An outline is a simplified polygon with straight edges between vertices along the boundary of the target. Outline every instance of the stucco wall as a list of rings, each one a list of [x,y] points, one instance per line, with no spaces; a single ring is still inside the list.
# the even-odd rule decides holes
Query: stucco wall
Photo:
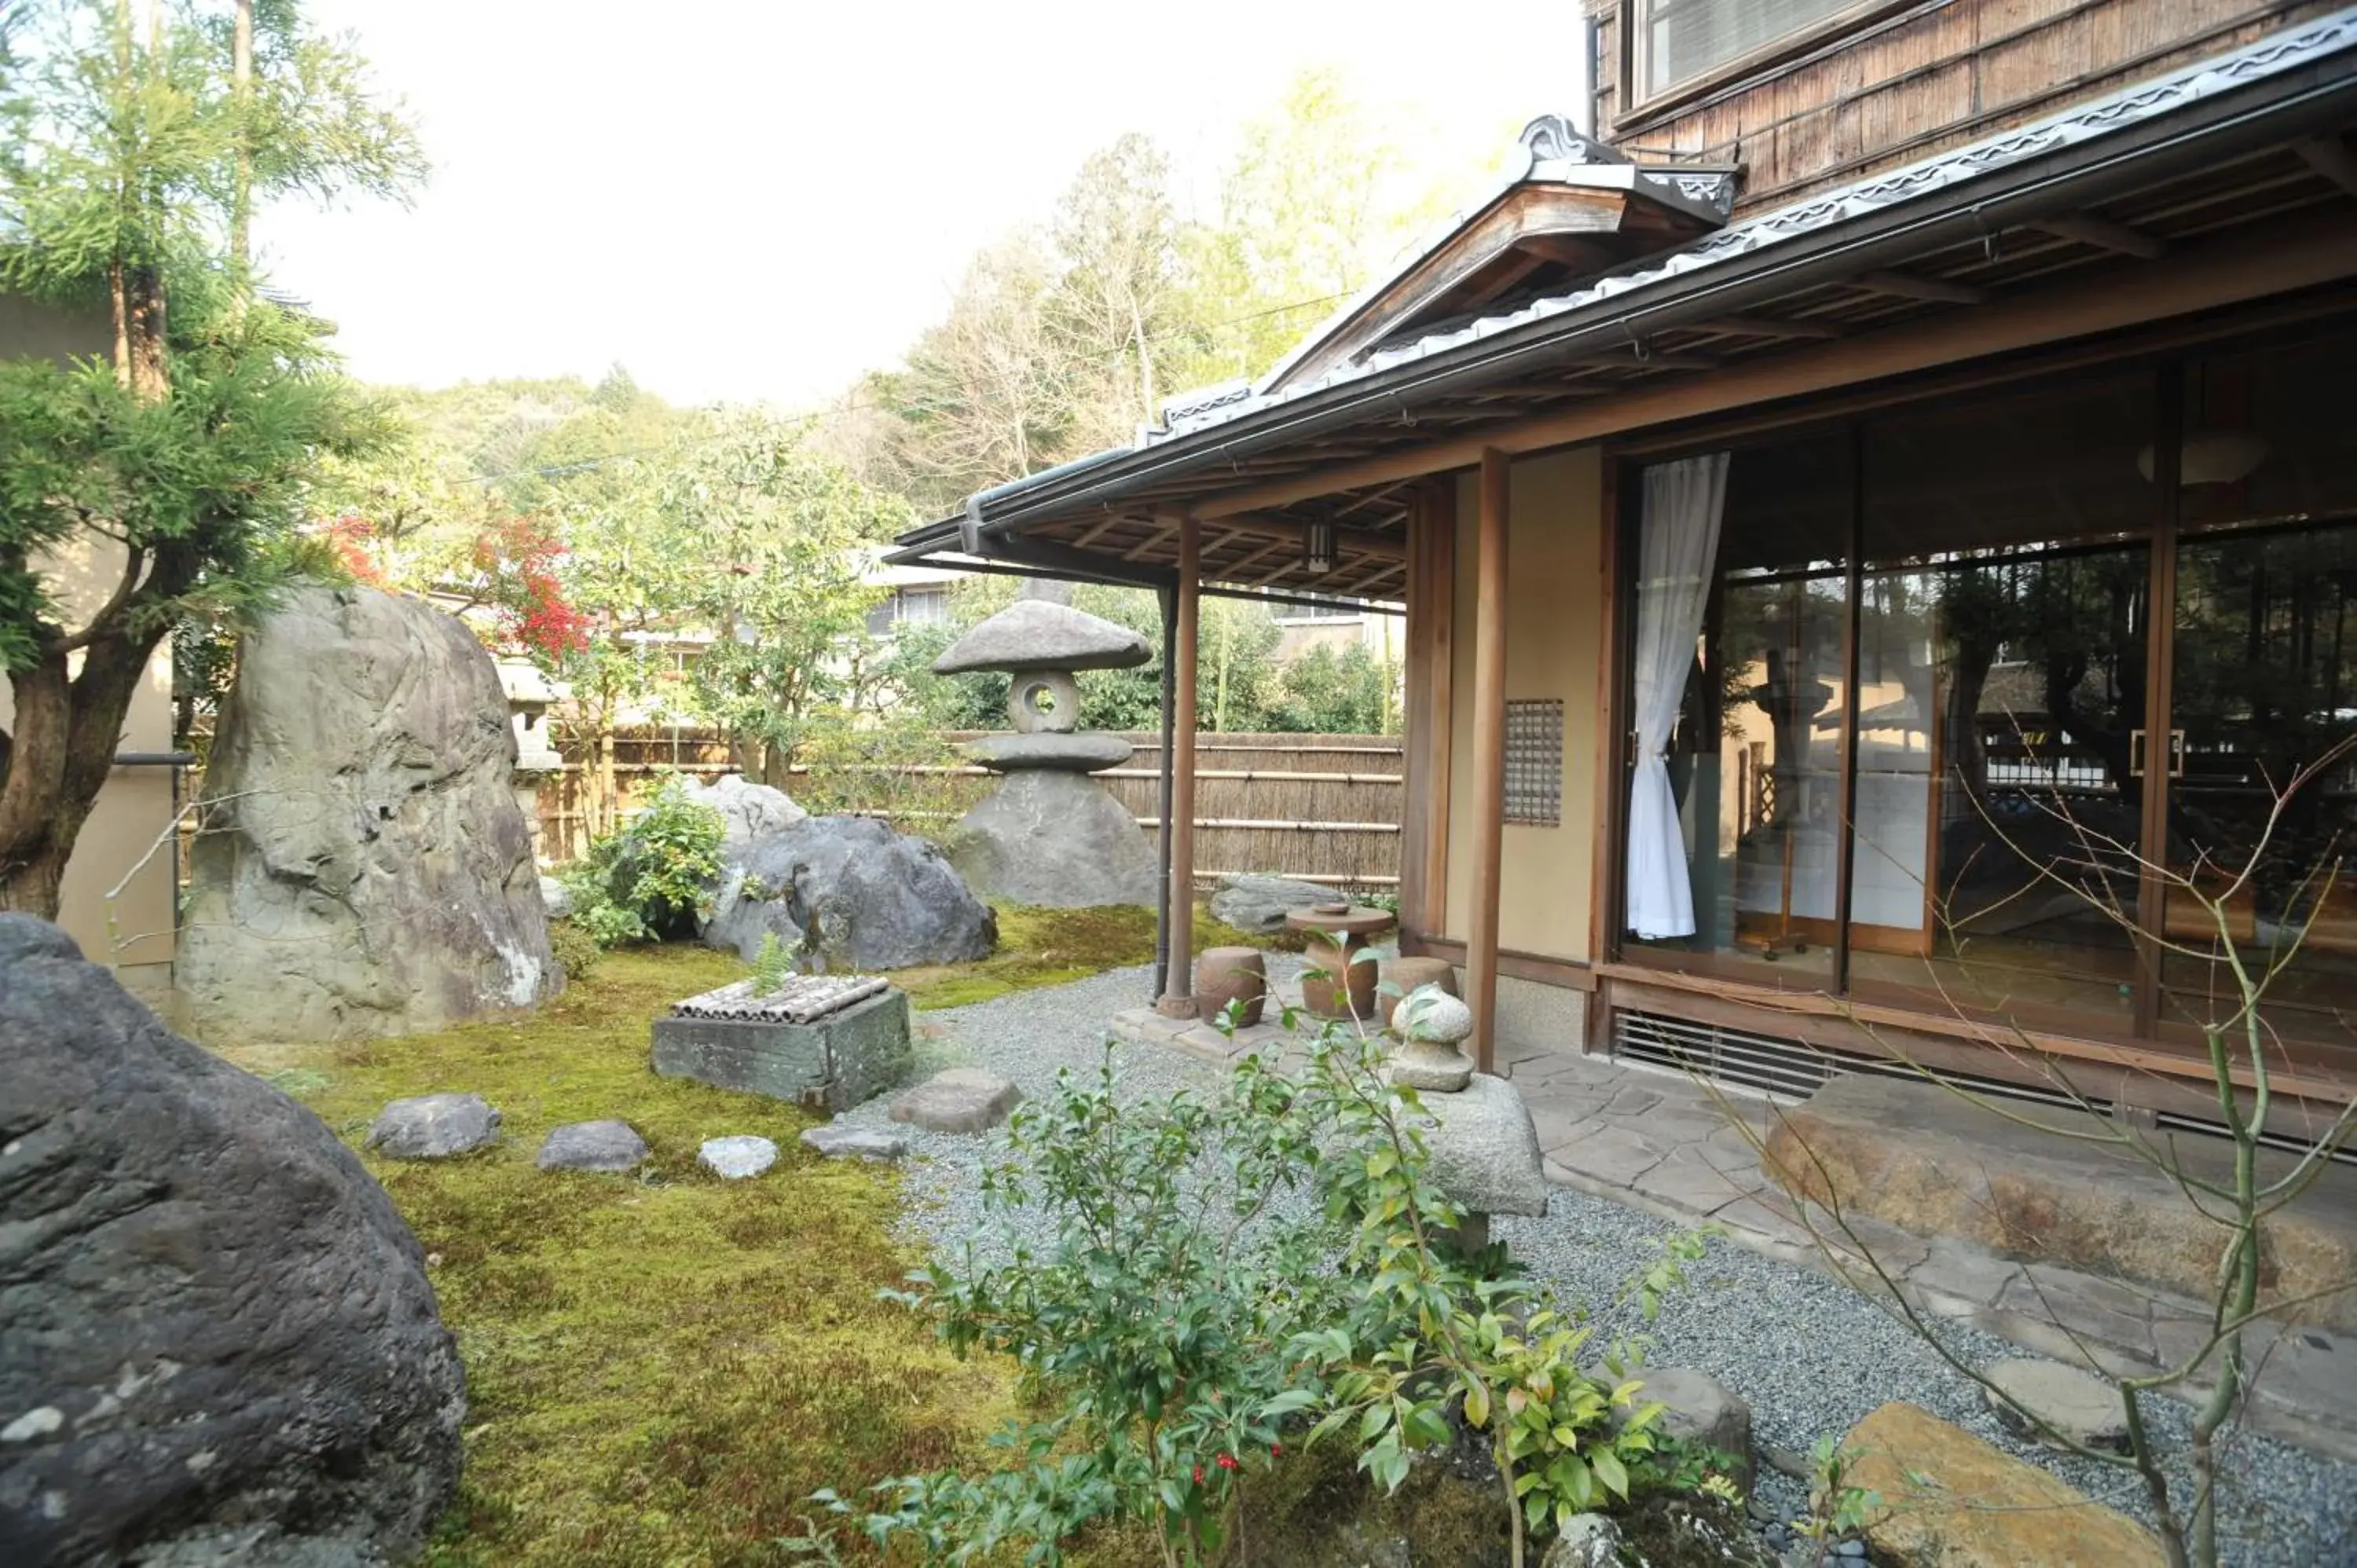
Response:
[[[131,878],[114,907],[115,929],[110,933],[106,894],[132,870],[170,824],[174,811],[172,771],[163,767],[115,769],[76,841],[63,887],[60,923],[93,961],[114,961],[125,983],[156,1000],[168,985],[174,946],[174,858],[168,844]],[[12,296],[0,296],[0,358],[63,357],[106,352],[108,327],[101,317],[63,313]],[[68,615],[102,604],[119,576],[120,548],[107,542],[91,542],[103,547],[70,549],[39,564]],[[171,746],[169,643],[164,643],[149,664],[117,743],[118,752],[166,752]],[[13,695],[0,680],[0,730],[14,727]]]
[[[1553,828],[1509,824],[1504,828],[1499,940],[1502,949],[1555,958],[1588,959],[1590,943],[1603,596],[1600,453],[1593,446],[1535,456],[1512,464],[1509,493],[1506,694],[1509,700],[1558,698],[1564,703],[1564,782],[1560,823]],[[1469,929],[1473,874],[1472,702],[1478,579],[1479,501],[1475,477],[1466,476],[1458,492],[1455,621],[1447,935],[1462,939]]]

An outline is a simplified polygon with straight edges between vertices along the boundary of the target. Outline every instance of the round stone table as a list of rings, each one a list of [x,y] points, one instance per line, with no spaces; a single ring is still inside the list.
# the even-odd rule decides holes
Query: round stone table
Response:
[[[1301,983],[1305,1009],[1316,1016],[1329,1019],[1357,1018],[1370,1024],[1375,1023],[1378,975],[1374,961],[1352,963],[1372,939],[1389,932],[1396,923],[1394,915],[1382,909],[1353,906],[1339,913],[1319,913],[1309,908],[1297,908],[1286,915],[1286,928],[1308,935],[1305,956],[1311,968],[1326,972],[1326,977],[1306,973]]]

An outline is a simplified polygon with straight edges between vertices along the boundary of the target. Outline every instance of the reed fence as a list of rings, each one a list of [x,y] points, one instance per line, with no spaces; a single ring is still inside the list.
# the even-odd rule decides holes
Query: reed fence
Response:
[[[1231,873],[1271,873],[1340,886],[1388,889],[1397,883],[1405,759],[1400,737],[1385,736],[1204,733],[1197,736],[1197,865],[1200,883]],[[953,746],[974,732],[940,735],[932,761],[819,762],[797,768],[788,791],[807,804],[885,817],[904,830],[937,837],[993,786],[991,774],[958,761]],[[734,770],[726,745],[706,732],[662,730],[627,733],[615,739],[615,782],[626,814],[669,772],[712,779]],[[559,737],[565,768],[543,782],[539,793],[541,854],[554,862],[574,858],[587,847],[586,764],[576,743]],[[1096,775],[1152,838],[1159,832],[1160,735],[1146,731],[1125,736],[1137,749],[1128,765]]]

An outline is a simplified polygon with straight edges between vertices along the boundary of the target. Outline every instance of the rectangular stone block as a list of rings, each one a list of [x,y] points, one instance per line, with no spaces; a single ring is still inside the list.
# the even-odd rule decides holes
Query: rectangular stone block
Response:
[[[845,1111],[898,1084],[909,1074],[912,1061],[909,1002],[904,993],[889,990],[807,1024],[672,1016],[654,1021],[651,1060],[657,1074],[768,1096],[828,1113]]]

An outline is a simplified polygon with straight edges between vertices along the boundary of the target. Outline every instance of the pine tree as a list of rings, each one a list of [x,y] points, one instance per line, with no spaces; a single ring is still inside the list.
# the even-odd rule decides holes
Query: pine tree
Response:
[[[65,367],[39,360],[0,362],[0,658],[14,695],[14,732],[0,738],[0,908],[55,916],[66,862],[109,771],[126,711],[157,644],[193,614],[242,615],[264,604],[296,558],[306,487],[323,455],[362,446],[375,430],[374,411],[338,374],[317,318],[258,295],[233,243],[248,203],[284,194],[404,193],[424,170],[411,128],[368,95],[361,60],[307,30],[293,0],[265,0],[254,9],[251,77],[239,81],[235,11],[147,0],[137,26],[129,0],[65,0],[15,18],[0,51],[0,288],[71,305],[103,305],[113,330],[111,356]],[[85,598],[64,589],[63,564],[97,569],[101,585]]]

